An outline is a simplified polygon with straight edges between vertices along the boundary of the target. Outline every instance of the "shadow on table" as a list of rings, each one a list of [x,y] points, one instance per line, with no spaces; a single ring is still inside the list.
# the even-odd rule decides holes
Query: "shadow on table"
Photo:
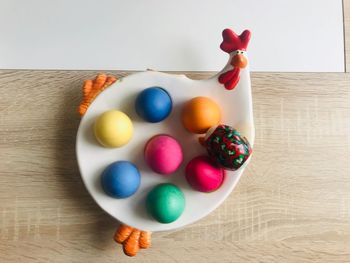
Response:
[[[56,162],[55,166],[57,179],[61,184],[62,191],[71,204],[71,208],[76,209],[74,213],[78,218],[77,225],[79,225],[77,232],[76,238],[87,240],[96,247],[104,249],[113,245],[117,246],[112,239],[115,231],[120,224],[107,214],[96,204],[88,193],[81,179],[76,159],[75,150],[75,139],[80,120],[80,116],[76,111],[82,97],[81,86],[82,88],[83,79],[74,80],[67,78],[67,82],[62,84],[67,87],[59,87],[63,93],[60,105],[56,105],[58,113],[54,116],[57,120],[56,132],[55,155]],[[71,238],[75,233],[68,233]],[[86,77],[92,77],[87,72]]]

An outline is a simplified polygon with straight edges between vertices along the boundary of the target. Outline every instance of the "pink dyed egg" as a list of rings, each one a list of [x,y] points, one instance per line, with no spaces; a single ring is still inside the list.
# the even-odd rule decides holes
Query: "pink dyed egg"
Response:
[[[181,164],[183,160],[183,154],[182,149],[180,145],[177,140],[170,136],[166,135],[158,135],[151,138],[146,145],[144,153],[145,159],[150,168],[157,173],[167,175],[165,174],[170,174],[174,172],[178,169]]]
[[[187,164],[186,169],[186,178],[191,187],[196,190],[202,192],[211,192],[217,190],[221,185],[223,181],[224,177],[224,170],[214,165],[210,158],[206,156],[199,156],[194,158]]]

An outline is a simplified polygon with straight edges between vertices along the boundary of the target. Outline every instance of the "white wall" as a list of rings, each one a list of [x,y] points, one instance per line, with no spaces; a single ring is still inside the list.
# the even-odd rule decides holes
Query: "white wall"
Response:
[[[127,0],[59,0],[55,1],[39,0],[0,0],[0,68],[57,69],[133,69],[142,70],[148,68],[163,70],[220,70],[226,62],[227,55],[219,49],[222,28],[229,27],[239,31],[248,28],[253,32],[249,53],[253,71],[344,71],[344,50],[341,0],[220,0],[214,1],[206,0],[149,0],[145,1]]]

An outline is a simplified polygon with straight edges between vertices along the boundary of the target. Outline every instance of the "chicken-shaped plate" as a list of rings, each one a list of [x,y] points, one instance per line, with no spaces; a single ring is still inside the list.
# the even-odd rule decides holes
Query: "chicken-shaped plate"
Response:
[[[220,48],[229,54],[229,61],[222,71],[208,79],[194,80],[184,75],[169,74],[150,70],[129,75],[119,79],[101,74],[94,79],[84,82],[84,98],[78,110],[82,116],[76,139],[76,153],[81,176],[88,191],[101,208],[121,223],[122,227],[116,235],[116,240],[121,243],[126,242],[124,248],[129,256],[137,253],[128,251],[138,241],[137,249],[146,247],[150,232],[171,230],[188,225],[206,216],[221,204],[230,194],[239,180],[251,155],[255,136],[254,127],[249,64],[246,51],[250,38],[250,33],[247,29],[239,36],[229,29],[224,29]]]

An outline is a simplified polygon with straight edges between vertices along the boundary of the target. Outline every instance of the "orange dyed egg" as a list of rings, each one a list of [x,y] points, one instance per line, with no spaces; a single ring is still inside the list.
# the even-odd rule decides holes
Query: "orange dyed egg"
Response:
[[[207,130],[213,126],[219,124],[221,117],[221,112],[219,107],[214,101],[207,97],[195,97],[186,103],[183,109],[182,114],[182,122],[185,128],[189,131],[193,133],[200,134],[206,133]]]

